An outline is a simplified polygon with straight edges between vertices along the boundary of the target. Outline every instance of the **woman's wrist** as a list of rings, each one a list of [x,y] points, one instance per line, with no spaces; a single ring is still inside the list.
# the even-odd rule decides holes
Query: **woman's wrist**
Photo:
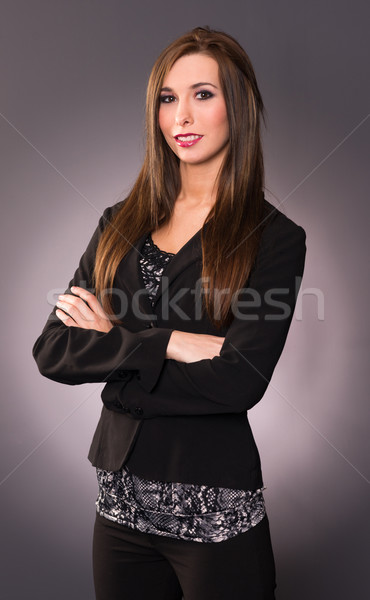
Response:
[[[174,330],[171,335],[168,342],[166,353],[166,359],[168,359],[179,360],[178,355],[179,357],[180,349],[180,344],[181,336],[181,332],[177,330]]]

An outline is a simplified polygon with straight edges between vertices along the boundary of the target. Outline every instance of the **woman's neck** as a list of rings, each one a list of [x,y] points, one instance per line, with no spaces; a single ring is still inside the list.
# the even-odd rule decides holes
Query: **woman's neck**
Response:
[[[183,203],[188,204],[190,208],[212,207],[216,200],[217,191],[216,180],[218,172],[214,166],[202,165],[192,165],[180,163],[181,189],[178,199]]]

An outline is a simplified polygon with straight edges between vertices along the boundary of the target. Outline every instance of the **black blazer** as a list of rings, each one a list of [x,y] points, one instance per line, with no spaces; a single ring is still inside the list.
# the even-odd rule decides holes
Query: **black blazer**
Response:
[[[42,375],[61,383],[72,384],[107,381],[102,393],[103,408],[88,456],[93,465],[108,470],[118,470],[124,463],[137,474],[148,479],[244,489],[254,489],[263,485],[259,454],[249,425],[247,413],[263,396],[286,341],[304,268],[306,248],[304,230],[265,200],[265,221],[259,251],[251,273],[239,298],[238,309],[230,326],[217,331],[200,309],[200,284],[202,259],[200,230],[189,240],[167,265],[152,309],[140,272],[139,256],[148,232],[140,237],[119,265],[114,285],[114,309],[121,314],[123,326],[115,326],[107,333],[67,327],[56,317],[54,309],[33,349],[33,354]],[[219,357],[186,363],[164,358],[171,333],[175,330],[226,336]],[[121,203],[105,211],[67,290],[73,285],[90,288],[97,243],[106,223]]]

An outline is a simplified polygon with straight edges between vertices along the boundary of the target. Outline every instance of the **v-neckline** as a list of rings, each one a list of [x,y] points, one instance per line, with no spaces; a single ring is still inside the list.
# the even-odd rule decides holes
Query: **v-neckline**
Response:
[[[150,231],[148,237],[151,244],[157,251],[163,254],[171,256],[176,256],[177,253],[174,253],[163,250],[159,248],[157,244],[153,241],[151,232]]]
[[[152,232],[149,233],[152,244],[161,252],[173,256],[177,256],[181,253],[182,253],[184,249],[191,245],[191,244],[200,233],[204,225],[200,228],[200,229],[196,231],[192,237],[175,253],[169,252],[161,249],[153,240],[152,236]]]
[[[200,234],[201,228],[176,252],[168,262],[165,269],[166,279],[161,278],[161,282],[155,298],[155,305],[159,301],[176,277],[196,261],[201,263],[202,257],[202,252]],[[126,288],[132,296],[140,289],[145,287],[142,276],[140,263],[140,259],[143,255],[142,251],[146,240],[151,233],[149,230],[137,239],[132,248],[124,258],[123,261],[122,269],[126,268],[131,275],[126,277],[123,270],[121,274],[121,265],[117,271],[120,277],[120,284]],[[153,308],[149,300],[146,295],[140,295],[139,301],[140,309],[144,314],[152,314]],[[202,227],[208,227],[206,222]]]

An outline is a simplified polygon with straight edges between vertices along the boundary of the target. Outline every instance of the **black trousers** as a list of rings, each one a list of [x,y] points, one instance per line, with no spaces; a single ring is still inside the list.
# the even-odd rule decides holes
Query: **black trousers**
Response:
[[[94,531],[93,550],[93,565],[96,600],[182,600],[275,600],[275,567],[267,515],[255,526],[248,531],[226,541],[217,543],[202,543],[182,540],[138,532],[113,522],[97,514]]]

